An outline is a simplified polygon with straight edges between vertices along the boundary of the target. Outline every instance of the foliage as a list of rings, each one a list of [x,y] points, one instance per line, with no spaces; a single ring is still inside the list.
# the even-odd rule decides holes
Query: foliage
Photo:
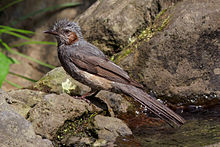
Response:
[[[32,82],[36,82],[36,80],[17,74],[18,73],[9,72],[9,65],[11,64],[18,63],[20,62],[15,59],[11,58],[7,56],[7,53],[15,54],[22,57],[32,61],[41,65],[47,67],[51,69],[55,68],[55,66],[48,64],[33,58],[15,50],[14,48],[18,48],[29,44],[41,44],[56,45],[56,43],[54,42],[41,41],[31,40],[30,36],[34,34],[34,32],[27,30],[19,29],[12,27],[8,26],[0,25],[0,74],[0,88],[2,85],[3,81],[4,81],[18,88],[21,88],[21,86],[16,84],[11,81],[8,81],[4,78],[6,78],[7,74],[11,74],[20,78],[22,78],[28,80]],[[34,16],[41,13],[45,13],[49,11],[52,11],[65,8],[67,7],[71,7],[80,5],[80,3],[78,2],[72,2],[70,3],[66,3],[49,7],[35,11],[31,12],[26,15],[19,18],[13,21],[12,22],[11,24],[15,25],[18,21],[22,21],[26,19]],[[10,46],[4,41],[2,39],[2,35],[4,34],[25,40],[25,41],[19,44],[15,44]],[[8,3],[4,6],[0,8],[0,12],[2,12],[8,8],[19,3],[23,1],[24,0],[15,0],[13,1]]]
[[[1,52],[0,53],[0,64],[1,62],[0,67],[0,72],[1,70],[0,75],[0,86],[1,86],[4,80],[8,73],[9,69],[9,65],[13,63],[12,59],[11,61],[10,58],[5,55]]]
[[[0,78],[0,88],[2,84],[8,73],[12,74],[19,77],[23,78],[30,81],[34,82],[36,81],[30,78],[10,72],[9,71],[9,65],[15,63],[19,63],[19,62],[5,55],[4,52],[9,52],[13,54],[16,54],[23,57],[33,61],[39,64],[52,69],[54,66],[44,63],[38,60],[26,55],[19,52],[15,50],[11,47],[5,42],[1,39],[0,40],[0,44],[2,45],[0,55],[0,72],[1,70]],[[26,44],[35,44],[33,43],[42,44],[51,44],[55,45],[57,43],[50,42],[32,41],[30,40],[32,39],[24,35],[33,34],[34,34],[34,32],[26,30],[12,28],[12,27],[0,25],[0,38],[4,33],[19,38],[26,40],[29,40],[26,42],[21,43],[23,44],[16,44],[12,46],[15,47],[19,47]],[[21,87],[21,86],[14,84],[12,83],[14,82],[6,81],[10,84],[16,87]]]

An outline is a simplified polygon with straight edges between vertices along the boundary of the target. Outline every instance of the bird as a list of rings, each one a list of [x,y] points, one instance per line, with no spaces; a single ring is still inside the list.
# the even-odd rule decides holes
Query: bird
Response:
[[[142,85],[137,82],[129,77],[128,73],[126,72],[119,66],[107,58],[107,56],[98,48],[84,39],[82,34],[81,29],[78,24],[74,22],[67,19],[62,19],[57,21],[46,31],[43,32],[55,36],[57,43],[57,49],[58,57],[60,61],[61,65],[68,74],[74,79],[90,87],[91,91],[84,95],[85,96],[96,94],[101,90],[111,91],[112,92],[121,94],[122,93],[131,97],[138,102],[144,106],[154,114],[172,126],[176,125],[179,126],[183,125],[185,122],[184,118],[177,114],[169,108],[145,92]]]

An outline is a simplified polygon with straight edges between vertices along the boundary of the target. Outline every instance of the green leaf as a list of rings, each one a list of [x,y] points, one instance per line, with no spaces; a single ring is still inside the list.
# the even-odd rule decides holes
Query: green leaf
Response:
[[[29,44],[42,44],[53,45],[57,45],[57,43],[55,42],[39,41],[28,41],[18,44],[13,45],[10,47],[18,47]]]
[[[11,49],[11,47],[10,47],[4,42],[0,39],[0,43],[6,48],[4,49],[7,49],[10,53],[15,54],[30,60],[43,66],[53,69],[55,68],[55,66],[45,63],[39,60],[35,59],[31,57],[21,53],[15,50]]]
[[[30,60],[43,66],[47,67],[51,69],[54,69],[55,67],[55,66],[45,63],[39,60],[35,59],[31,57],[21,53],[15,50],[10,50],[10,53],[15,54]]]
[[[17,32],[25,34],[34,34],[34,32],[27,30],[19,29],[13,28],[8,26],[0,25],[0,27],[2,30],[11,31]]]
[[[0,43],[4,46],[6,50],[11,51],[12,50],[6,43],[1,40],[3,39],[0,39]]]
[[[9,74],[22,78],[32,82],[36,82],[38,81],[27,77],[13,72],[9,72]]]
[[[5,55],[1,52],[0,53],[0,72],[1,70],[0,75],[0,86],[1,88],[2,84],[6,77],[9,71],[9,65],[13,63],[10,58]]]
[[[20,38],[27,40],[32,40],[30,38],[20,34],[13,32],[5,30],[6,31],[2,31],[2,33],[10,34],[10,35]]]
[[[5,79],[5,83],[6,82],[11,85],[17,88],[21,88],[23,87],[19,85]]]

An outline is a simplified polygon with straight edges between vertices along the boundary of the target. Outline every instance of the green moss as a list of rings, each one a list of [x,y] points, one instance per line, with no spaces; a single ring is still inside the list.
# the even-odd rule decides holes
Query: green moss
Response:
[[[127,48],[129,49],[125,49],[119,54],[117,55],[119,56],[113,56],[112,55],[111,60],[117,64],[122,60],[120,59],[123,59],[129,55],[132,51],[131,48]]]
[[[155,20],[157,20],[169,9],[164,9],[162,10],[161,10],[159,14],[155,17]]]
[[[143,41],[144,41],[148,42],[156,33],[161,31],[167,26],[169,22],[171,17],[169,15],[167,16],[165,12],[169,9],[164,9],[156,16],[154,22],[146,28],[142,30],[139,34],[131,38],[129,38],[129,44],[125,47],[124,48],[120,53],[112,56],[111,59],[113,61],[117,64],[130,54],[139,47],[140,43]]]
[[[165,19],[164,20],[162,23],[162,25],[157,28],[157,31],[161,31],[166,27],[170,20],[170,16],[169,16]]]
[[[66,73],[62,68],[56,68],[48,73],[41,79],[37,82],[35,84],[33,88],[36,90],[45,91],[43,92],[50,93],[55,93],[59,94],[62,93],[66,93],[70,95],[80,95],[81,91],[81,90],[78,85],[74,83],[74,79],[73,79],[69,76]]]
[[[93,125],[94,117],[98,114],[95,112],[93,113],[85,113],[81,116],[76,118],[72,121],[73,120],[67,120],[62,127],[60,127],[56,134],[56,136],[54,139],[54,141],[57,146],[61,146],[65,145],[68,140],[69,137],[73,136],[81,138],[85,137],[88,138],[90,138],[94,143],[98,136],[94,127],[94,123]]]

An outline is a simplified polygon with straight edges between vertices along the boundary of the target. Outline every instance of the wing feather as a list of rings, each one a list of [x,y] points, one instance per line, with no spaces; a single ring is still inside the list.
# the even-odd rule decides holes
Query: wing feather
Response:
[[[121,68],[117,65],[110,61],[111,60],[101,58],[96,56],[89,56],[79,52],[75,54],[71,54],[71,61],[79,68],[84,70],[88,72],[105,78],[112,81],[119,82],[125,84],[131,84],[137,87],[143,88],[142,87],[142,85],[141,85],[136,82],[132,81],[126,72]]]

